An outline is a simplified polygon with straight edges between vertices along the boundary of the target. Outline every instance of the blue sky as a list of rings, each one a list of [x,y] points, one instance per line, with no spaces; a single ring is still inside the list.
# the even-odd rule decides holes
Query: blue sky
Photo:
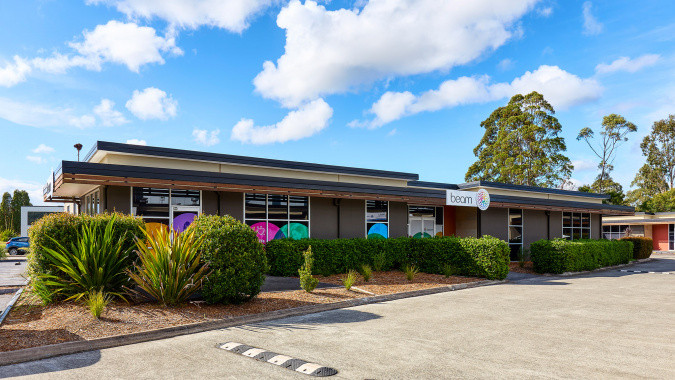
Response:
[[[675,6],[671,1],[615,1],[489,0],[461,1],[419,0],[323,1],[239,0],[208,1],[188,0],[7,1],[0,2],[0,128],[3,138],[4,159],[0,160],[0,192],[27,187],[35,199],[52,168],[62,159],[75,159],[74,142],[83,143],[85,152],[97,140],[144,143],[149,145],[420,173],[422,180],[460,183],[474,158],[472,151],[482,136],[480,122],[515,93],[539,90],[555,106],[575,169],[572,178],[576,184],[590,183],[596,175],[596,160],[586,145],[574,139],[581,127],[599,128],[602,116],[619,112],[639,128],[620,149],[613,176],[627,188],[643,160],[638,145],[654,121],[675,112]]]

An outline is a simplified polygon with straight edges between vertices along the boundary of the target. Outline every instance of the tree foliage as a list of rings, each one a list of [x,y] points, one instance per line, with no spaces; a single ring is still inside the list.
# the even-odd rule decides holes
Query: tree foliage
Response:
[[[569,158],[562,154],[567,150],[564,138],[559,136],[562,126],[554,115],[555,111],[542,95],[536,92],[532,92],[524,96],[520,94],[513,96],[506,106],[497,108],[489,117],[479,125],[486,130],[474,153],[478,160],[470,166],[465,177],[466,181],[477,180],[484,180],[523,185],[550,187],[557,187],[570,177],[573,167]]]
[[[628,133],[637,131],[637,126],[626,120],[623,116],[616,114],[611,114],[602,118],[602,128],[599,134],[601,138],[599,145],[594,146],[591,141],[595,138],[595,133],[591,128],[587,127],[581,129],[576,140],[584,140],[593,152],[600,160],[598,167],[600,172],[595,183],[594,190],[603,193],[612,190],[610,186],[615,183],[610,176],[610,172],[614,169],[613,164],[619,146],[628,139],[627,137]]]
[[[643,209],[652,197],[670,190],[674,188],[675,180],[675,116],[670,114],[667,119],[660,120],[655,122],[649,135],[645,136],[641,144],[642,152],[646,159],[646,163],[642,166],[636,175],[631,185],[637,188],[628,194],[630,203],[641,209]],[[656,210],[659,211],[668,211],[666,210]]]
[[[25,190],[15,190],[12,196],[9,192],[5,192],[2,197],[2,201],[0,203],[0,230],[9,230],[19,233],[21,220],[20,218],[22,206],[31,206],[30,198],[28,194]]]

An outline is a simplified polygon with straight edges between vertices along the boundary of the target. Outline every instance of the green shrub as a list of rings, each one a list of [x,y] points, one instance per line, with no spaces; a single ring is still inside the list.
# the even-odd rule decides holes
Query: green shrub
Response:
[[[301,288],[310,294],[318,285],[318,280],[312,276],[313,254],[312,254],[311,246],[303,253],[304,259],[304,263],[298,271],[299,275]]]
[[[408,281],[413,281],[415,277],[419,272],[419,270],[416,266],[412,265],[406,265],[403,269],[405,276]]]
[[[0,231],[0,243],[4,243],[8,241],[10,239],[18,236],[18,234],[12,230],[8,229],[7,229]]]
[[[203,283],[202,294],[207,303],[237,303],[246,301],[258,294],[262,287],[267,269],[267,261],[263,245],[258,240],[255,231],[245,224],[229,216],[200,215],[190,226],[197,237],[202,238],[201,255],[203,261],[211,268],[212,272]],[[302,255],[299,253],[297,264],[293,269],[294,276],[302,263]]]
[[[363,265],[361,266],[361,270],[360,272],[365,282],[368,282],[372,276],[372,270],[370,266],[368,265]]]
[[[443,267],[442,273],[445,277],[446,278],[459,274],[460,272],[458,268],[451,264],[445,264]]]
[[[445,237],[418,239],[405,237],[390,239],[337,239],[331,240],[309,239],[298,240],[286,239],[276,239],[267,243],[266,251],[270,268],[270,274],[280,276],[294,276],[303,261],[302,254],[310,244],[314,255],[314,265],[317,273],[328,274],[346,273],[349,269],[358,268],[362,265],[372,265],[377,271],[403,267],[407,264],[416,266],[421,272],[441,274],[445,265],[449,264],[458,268],[459,274],[496,279],[504,279],[508,273],[509,253],[508,244],[494,237],[485,236],[479,239],[472,238]]]
[[[78,234],[81,230],[83,225],[92,223],[105,224],[113,220],[115,232],[122,237],[122,251],[132,250],[128,260],[127,266],[130,266],[136,257],[133,251],[135,247],[135,238],[143,236],[141,231],[144,225],[143,220],[139,217],[134,217],[129,215],[117,213],[110,214],[108,213],[92,216],[84,214],[78,215],[63,213],[53,213],[42,217],[31,226],[29,233],[31,248],[27,256],[28,260],[28,275],[34,278],[33,274],[56,274],[56,270],[45,256],[45,249],[57,249],[57,243],[67,247],[76,241]]]
[[[374,269],[378,272],[383,270],[385,268],[386,264],[386,254],[383,252],[379,252],[374,256],[373,261],[373,265]]]
[[[55,299],[73,299],[78,300],[88,295],[92,292],[103,292],[107,294],[123,297],[122,292],[123,287],[128,284],[129,278],[125,272],[129,265],[129,258],[132,248],[126,246],[126,234],[116,229],[115,217],[103,224],[96,220],[89,220],[85,222],[70,244],[66,245],[52,238],[55,249],[43,246],[39,247],[45,260],[48,270],[43,273],[38,272],[34,274],[41,284],[49,289]]]
[[[346,276],[347,277],[342,278],[343,286],[344,284],[345,289],[349,291],[353,285],[356,281],[357,277],[357,272],[354,270],[349,270],[349,271]]]
[[[101,291],[92,291],[86,296],[85,303],[91,314],[94,318],[99,319],[103,311],[109,303],[112,298],[108,295]]]
[[[653,249],[653,239],[646,237],[625,237],[620,240],[633,242],[633,259],[637,260],[649,258],[651,256]]]
[[[627,263],[633,258],[633,243],[629,241],[605,240],[588,240],[570,241],[562,239],[542,240],[532,243],[530,248],[534,271],[541,273],[558,273],[594,270],[603,267]]]
[[[194,231],[189,230],[179,234],[171,233],[166,229],[160,229],[151,234],[144,230],[145,240],[137,239],[137,250],[139,257],[140,265],[136,265],[134,271],[127,271],[131,279],[154,299],[164,305],[177,305],[184,302],[195,292],[200,289],[204,278],[208,275],[208,265],[202,264],[199,250],[202,242],[201,238],[196,237]]]

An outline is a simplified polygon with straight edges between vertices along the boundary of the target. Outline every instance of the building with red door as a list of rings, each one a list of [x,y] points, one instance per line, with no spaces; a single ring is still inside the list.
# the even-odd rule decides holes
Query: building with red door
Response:
[[[675,212],[646,213],[639,212],[632,216],[608,216],[603,219],[603,237],[607,239],[617,239],[627,236],[641,236],[648,237],[653,239],[653,249],[657,251],[671,251],[675,250]]]

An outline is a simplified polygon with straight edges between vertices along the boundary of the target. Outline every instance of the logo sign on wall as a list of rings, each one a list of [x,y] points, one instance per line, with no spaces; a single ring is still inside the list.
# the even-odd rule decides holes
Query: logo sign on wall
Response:
[[[487,190],[483,189],[480,189],[476,192],[452,190],[447,190],[446,195],[446,205],[470,207],[476,207],[483,211],[488,209],[490,202],[490,196]]]

